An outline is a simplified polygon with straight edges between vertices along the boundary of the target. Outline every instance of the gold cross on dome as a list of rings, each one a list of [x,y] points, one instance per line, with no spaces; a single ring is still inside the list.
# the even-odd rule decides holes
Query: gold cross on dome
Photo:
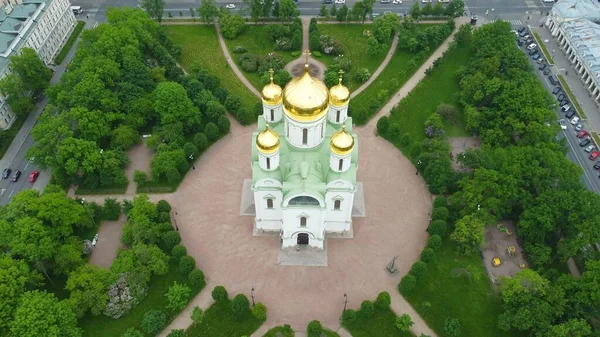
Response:
[[[269,72],[268,70],[270,77],[270,81],[273,82],[274,69],[273,71],[272,67],[270,70],[269,68]]]
[[[304,53],[305,57],[305,63],[308,64],[308,58],[309,58],[311,54],[309,50],[307,48],[307,51],[306,49]]]

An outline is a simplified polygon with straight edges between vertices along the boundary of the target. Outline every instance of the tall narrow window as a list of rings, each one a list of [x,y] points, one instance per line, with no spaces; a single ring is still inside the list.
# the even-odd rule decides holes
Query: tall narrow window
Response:
[[[269,198],[267,200],[267,209],[273,209],[273,199]]]
[[[306,227],[307,225],[307,218],[305,217],[301,217],[300,220],[300,227]]]
[[[340,210],[341,208],[341,200],[335,200],[334,203],[334,210]]]
[[[308,129],[304,128],[302,132],[302,143],[303,145],[307,145],[308,135]]]
[[[289,137],[290,135],[290,128],[289,123],[286,123],[286,136]]]
[[[338,168],[339,171],[342,171],[343,165],[343,159],[339,159],[339,163]]]
[[[336,113],[336,123],[339,123],[340,121],[340,110],[337,110]]]
[[[270,159],[268,156],[266,159],[266,164],[267,170],[270,170],[270,165],[271,167],[270,163]]]
[[[274,121],[274,110],[272,109],[271,108],[270,113],[271,121]]]

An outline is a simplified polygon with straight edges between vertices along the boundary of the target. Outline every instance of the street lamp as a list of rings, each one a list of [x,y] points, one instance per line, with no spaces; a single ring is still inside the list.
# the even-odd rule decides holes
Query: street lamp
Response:
[[[85,198],[82,198],[81,201],[81,203],[86,210],[95,227],[97,227],[97,226],[94,219],[93,218],[90,213],[88,208],[85,205]]]
[[[255,288],[254,290],[254,286],[253,284],[251,291],[252,306],[254,307],[255,305],[254,292]]]
[[[347,306],[347,294],[345,293],[343,294],[344,298],[344,310],[343,310],[345,313]]]
[[[193,162],[194,158],[193,154],[191,154],[190,153],[189,158],[192,162],[192,166],[193,170],[195,170],[195,166]]]

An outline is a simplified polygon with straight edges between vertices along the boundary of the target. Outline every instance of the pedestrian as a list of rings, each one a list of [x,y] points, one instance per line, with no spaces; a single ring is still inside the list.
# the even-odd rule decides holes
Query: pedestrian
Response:
[[[86,15],[87,19],[89,19],[89,14]]]
[[[416,173],[417,177],[419,175],[419,171],[417,169]]]

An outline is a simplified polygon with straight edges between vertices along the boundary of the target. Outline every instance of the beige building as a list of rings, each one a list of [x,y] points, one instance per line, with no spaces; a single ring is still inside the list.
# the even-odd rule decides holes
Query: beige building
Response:
[[[5,76],[9,71],[9,56],[18,54],[22,47],[29,47],[35,50],[45,64],[52,64],[54,59],[63,46],[76,25],[76,20],[70,8],[70,2],[66,0],[0,0],[0,78]],[[14,121],[15,117],[6,104],[4,97],[0,97],[0,129],[8,129]]]

